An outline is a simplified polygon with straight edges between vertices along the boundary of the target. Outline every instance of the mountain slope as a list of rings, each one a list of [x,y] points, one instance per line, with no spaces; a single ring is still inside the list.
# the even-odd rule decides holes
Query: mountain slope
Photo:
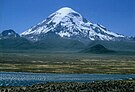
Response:
[[[6,39],[0,39],[0,50],[9,49],[9,50],[16,49],[20,50],[23,49],[24,50],[29,49],[33,49],[34,48],[33,43],[26,39],[21,37],[17,38],[12,38],[8,39],[10,38]]]
[[[47,37],[42,40],[34,42],[36,48],[38,49],[53,50],[75,50],[82,49],[86,46],[84,44],[79,41],[75,40],[68,39],[64,39],[59,36],[55,35],[57,34],[50,34],[52,33],[48,34],[45,36]]]
[[[53,13],[46,19],[29,29],[22,33],[21,32],[21,36],[22,36],[30,40],[35,41],[43,40],[49,32],[50,33],[55,34],[63,38],[77,40],[82,41],[99,40],[120,40],[125,38],[125,36],[115,33],[114,33],[110,31],[106,28],[99,24],[94,24],[89,21],[82,16],[77,12],[68,7],[64,7]]]
[[[81,49],[85,47],[85,45],[79,41],[67,39],[64,39],[59,36],[55,34],[52,34],[50,33],[45,36],[47,37],[42,40],[34,42],[31,41],[26,39],[26,38],[18,36],[20,35],[15,32],[16,31],[10,30],[4,30],[4,31],[0,33],[0,50],[4,50],[6,49],[11,50],[9,49],[13,50],[11,49],[16,50],[16,49],[19,50],[38,49],[51,50],[49,49],[54,50],[74,50]]]

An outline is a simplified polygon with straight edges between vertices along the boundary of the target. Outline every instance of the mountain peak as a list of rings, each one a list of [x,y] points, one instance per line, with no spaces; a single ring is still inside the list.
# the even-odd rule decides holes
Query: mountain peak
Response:
[[[26,31],[21,34],[23,36],[27,38],[28,39],[36,41],[40,40],[40,38],[45,38],[47,34],[52,33],[50,34],[54,34],[63,38],[73,39],[81,41],[86,40],[112,40],[124,38],[124,36],[116,33],[114,33],[110,31],[106,28],[102,26],[99,24],[94,24],[89,21],[86,19],[80,14],[72,9],[68,7],[64,7],[60,9],[53,13],[47,18],[40,23],[39,23]]]

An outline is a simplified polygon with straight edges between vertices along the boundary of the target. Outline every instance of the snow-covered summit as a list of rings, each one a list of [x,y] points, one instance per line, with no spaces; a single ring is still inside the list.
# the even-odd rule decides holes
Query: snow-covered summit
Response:
[[[106,28],[103,26],[99,24],[94,24],[89,21],[82,16],[82,15],[70,8],[66,7],[64,7],[53,13],[47,18],[40,23],[39,23],[31,28],[22,33],[21,36],[28,38],[28,39],[36,41],[41,39],[41,35],[42,37],[42,38],[49,33],[55,34],[59,36],[64,38],[80,40],[84,39],[91,40],[113,40],[120,39],[124,38],[124,36],[116,33],[114,33],[110,31]]]
[[[76,13],[78,12],[76,12],[70,8],[68,7],[64,7],[55,12],[61,14],[61,16],[65,16],[70,13],[72,12]]]

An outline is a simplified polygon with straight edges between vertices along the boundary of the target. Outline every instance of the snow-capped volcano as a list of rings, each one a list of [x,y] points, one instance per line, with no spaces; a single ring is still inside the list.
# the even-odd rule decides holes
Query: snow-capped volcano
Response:
[[[91,40],[115,40],[125,38],[125,36],[115,33],[114,33],[110,31],[106,28],[99,24],[94,24],[89,21],[82,16],[82,15],[75,11],[70,8],[66,7],[64,7],[53,13],[47,18],[40,23],[39,23],[26,31],[21,34],[21,36],[26,37],[28,39],[35,41],[41,40],[43,38],[48,34],[54,34],[59,36],[63,38],[74,39],[80,40],[84,39]]]

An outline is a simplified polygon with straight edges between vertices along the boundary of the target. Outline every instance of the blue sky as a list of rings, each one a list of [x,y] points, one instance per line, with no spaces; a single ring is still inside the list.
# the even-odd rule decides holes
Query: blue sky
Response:
[[[83,15],[86,18],[90,21],[94,23],[98,23],[101,24],[112,31],[115,32],[126,35],[131,36],[135,36],[135,0],[0,0],[0,32],[7,29],[12,29],[19,33],[20,33],[26,30],[32,26],[35,25],[43,20],[52,13],[59,9],[63,7],[69,7]]]

